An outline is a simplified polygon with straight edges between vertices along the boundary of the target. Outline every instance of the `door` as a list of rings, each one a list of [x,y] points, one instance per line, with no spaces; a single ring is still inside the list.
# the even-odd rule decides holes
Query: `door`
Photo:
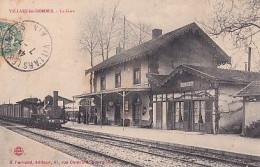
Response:
[[[120,105],[118,104],[116,105],[115,106],[115,112],[114,117],[115,123],[116,125],[120,125],[120,121],[121,117],[120,114]]]
[[[206,133],[212,133],[213,131],[212,117],[213,105],[213,100],[211,99],[209,99],[205,101],[205,129]]]
[[[204,132],[205,130],[205,100],[201,100],[199,101],[194,101],[193,105],[194,121],[194,131],[200,131]]]
[[[176,129],[183,130],[184,128],[184,120],[183,122],[184,114],[184,102],[182,101],[177,101],[175,102],[174,103],[174,116],[173,114],[174,129]]]
[[[104,104],[102,107],[102,122],[103,124],[106,123],[106,108]]]
[[[134,111],[133,116],[134,114],[134,120],[133,118],[135,125],[138,125],[141,119],[141,114],[140,103],[135,103],[134,106]]]
[[[191,100],[185,100],[184,103],[184,130],[187,131],[193,131],[193,121],[194,123],[193,118],[193,101]]]
[[[94,120],[95,112],[94,108],[90,107],[90,112],[89,119],[89,123],[94,123]]]
[[[169,101],[168,103],[167,118],[166,116],[167,120],[166,121],[167,125],[167,129],[173,129],[174,127],[174,119],[173,115],[174,111],[174,102],[173,101]]]
[[[162,129],[162,102],[156,102],[156,128],[158,129]]]

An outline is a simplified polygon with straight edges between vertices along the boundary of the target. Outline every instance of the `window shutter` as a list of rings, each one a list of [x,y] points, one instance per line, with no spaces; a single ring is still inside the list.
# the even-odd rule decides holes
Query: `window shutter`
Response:
[[[182,116],[184,121],[188,121],[189,119],[189,101],[184,101],[184,115]]]
[[[168,102],[168,106],[167,119],[167,129],[172,129],[173,119],[173,107],[172,107],[174,103],[172,102]]]
[[[213,102],[210,98],[209,100],[206,100],[205,103],[205,122],[207,123],[211,123],[212,121],[212,114],[213,106]]]
[[[183,127],[185,131],[189,131],[189,113],[190,105],[190,101],[184,101],[184,115],[182,116],[184,121],[183,122]]]

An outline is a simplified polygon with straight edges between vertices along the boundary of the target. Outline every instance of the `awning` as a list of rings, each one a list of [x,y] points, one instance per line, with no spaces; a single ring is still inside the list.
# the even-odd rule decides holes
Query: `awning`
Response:
[[[73,98],[86,98],[90,97],[89,98],[94,96],[103,94],[116,93],[125,91],[126,92],[137,92],[150,91],[150,87],[148,86],[144,87],[140,87],[124,88],[117,88],[110,90],[104,90],[97,92],[90,93],[78,95],[73,96]]]

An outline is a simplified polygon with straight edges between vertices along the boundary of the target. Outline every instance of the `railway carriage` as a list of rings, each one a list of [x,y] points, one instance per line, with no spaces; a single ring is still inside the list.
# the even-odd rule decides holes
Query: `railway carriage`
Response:
[[[61,127],[61,123],[64,123],[64,112],[65,114],[64,108],[61,108],[58,104],[58,91],[54,91],[54,93],[53,97],[49,96],[47,96],[43,102],[39,99],[37,98],[27,98],[20,101],[15,104],[4,104],[0,105],[0,119],[3,119],[8,121],[20,123],[29,126],[31,126],[39,128],[52,129],[56,129]]]

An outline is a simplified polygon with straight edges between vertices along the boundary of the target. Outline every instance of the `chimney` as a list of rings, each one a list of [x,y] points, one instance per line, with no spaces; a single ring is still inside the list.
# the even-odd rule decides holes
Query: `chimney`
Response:
[[[251,47],[249,47],[248,56],[248,71],[251,71]]]
[[[53,91],[53,107],[56,108],[58,107],[58,91]]]
[[[124,49],[120,46],[120,42],[117,48],[116,46],[116,54],[118,54],[122,52],[123,50]]]
[[[162,30],[160,29],[153,29],[152,32],[152,39],[155,39],[162,35]]]

